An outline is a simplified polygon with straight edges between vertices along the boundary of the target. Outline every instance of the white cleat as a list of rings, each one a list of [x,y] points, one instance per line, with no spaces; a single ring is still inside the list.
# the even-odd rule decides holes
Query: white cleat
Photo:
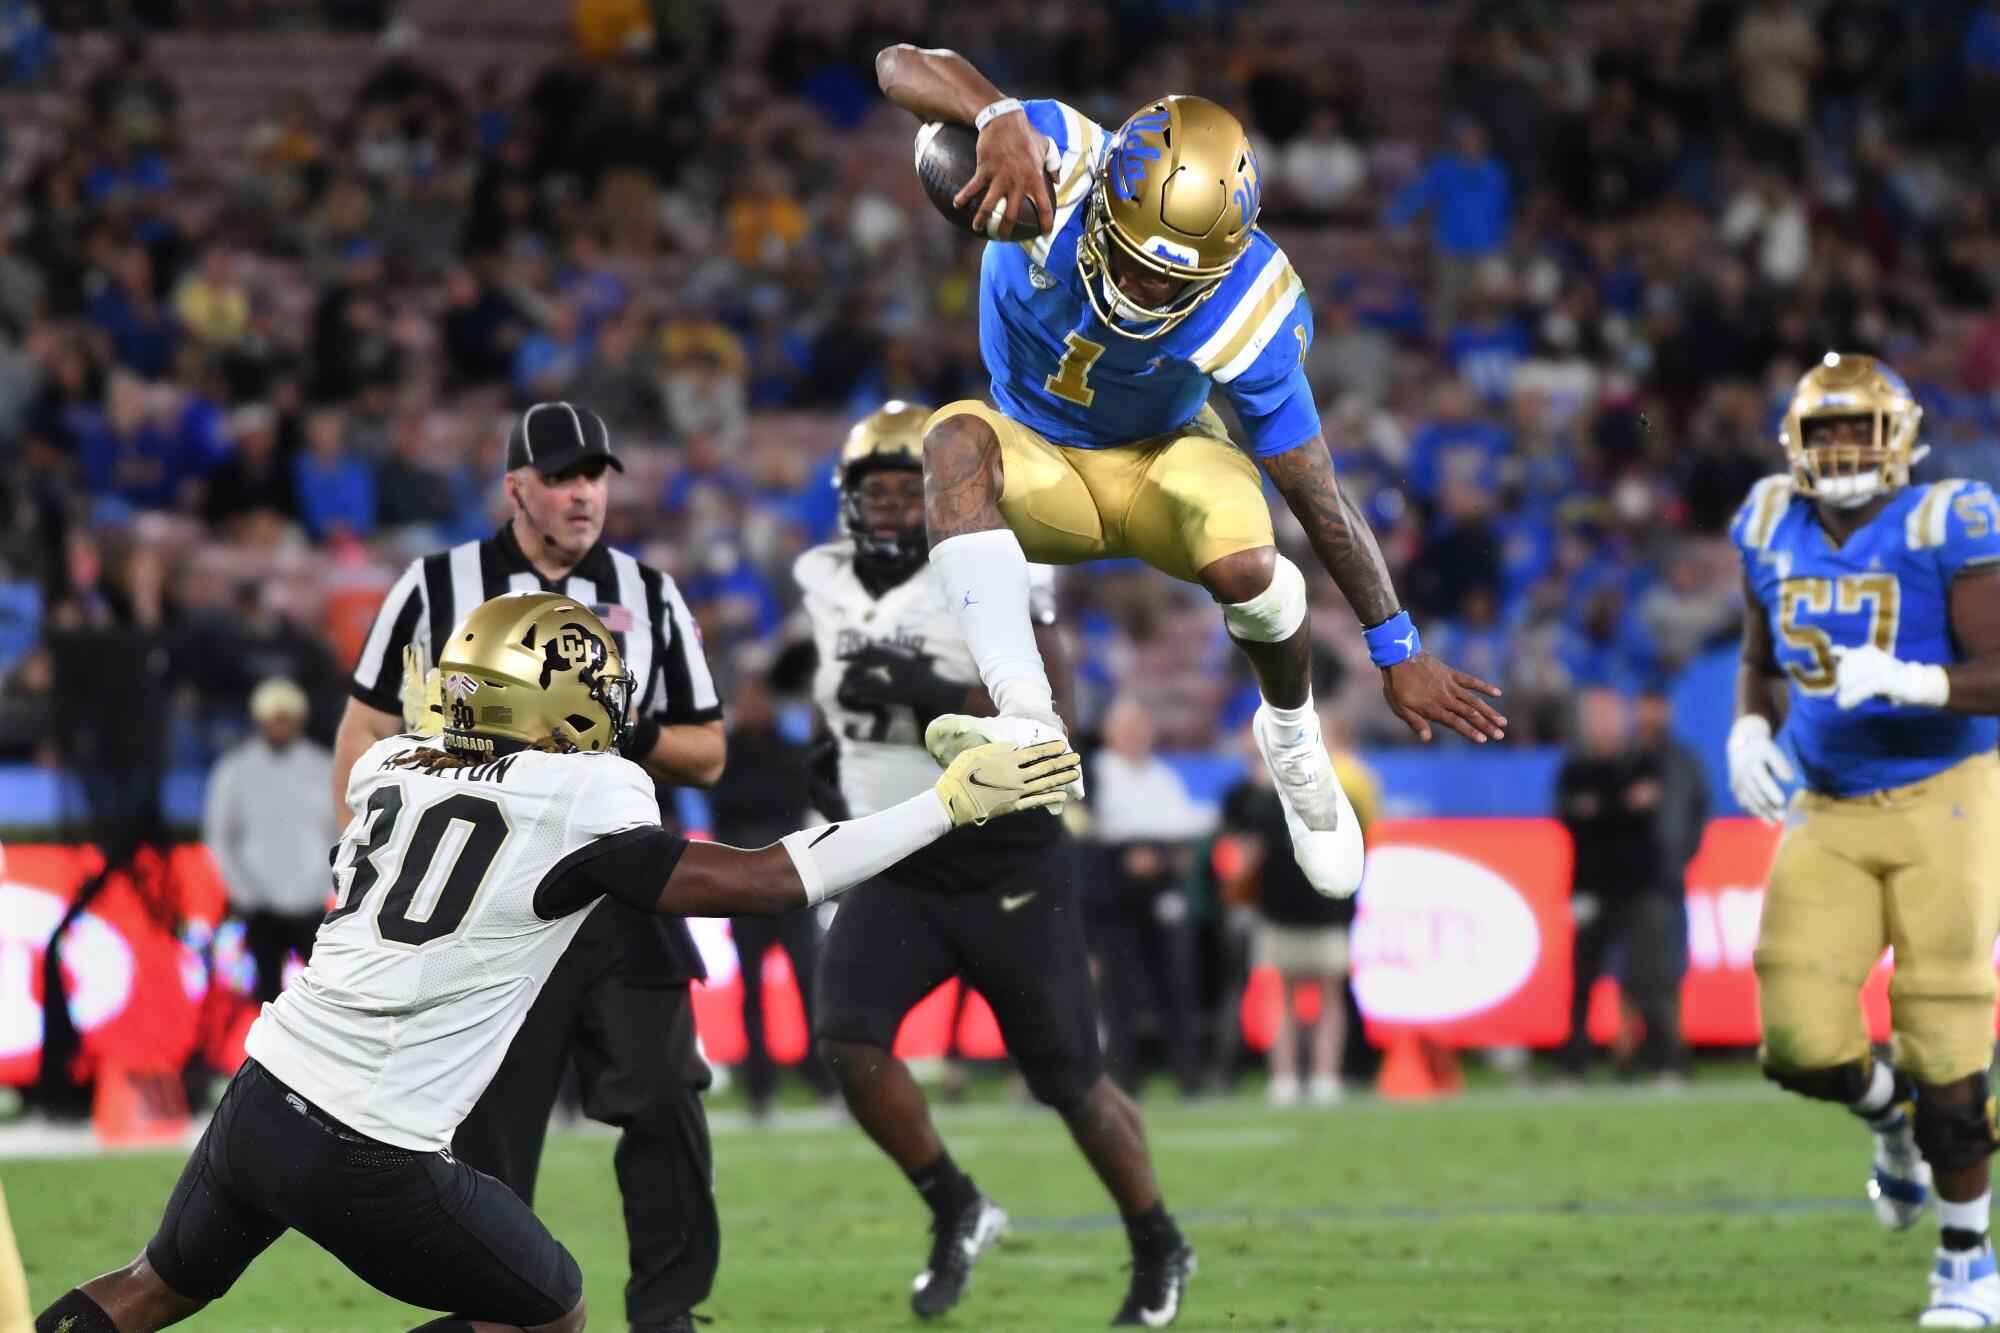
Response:
[[[1930,1328],[1990,1328],[2000,1324],[2000,1274],[1990,1242],[1977,1251],[1952,1251],[1939,1248],[1929,1281],[1930,1303],[1919,1317],[1919,1326]]]
[[[1874,1163],[1866,1190],[1878,1221],[1889,1230],[1902,1231],[1916,1223],[1925,1212],[1931,1191],[1932,1177],[1931,1167],[1919,1155],[1889,1152],[1878,1135]]]
[[[1317,722],[1282,736],[1266,705],[1260,705],[1251,724],[1257,745],[1272,773],[1283,808],[1297,863],[1316,891],[1330,898],[1347,898],[1355,893],[1361,885],[1365,849],[1358,819],[1336,775]]]
[[[1037,719],[1020,716],[984,717],[960,714],[944,714],[932,720],[925,732],[925,747],[941,767],[947,767],[963,751],[994,742],[1010,743],[1019,748],[1026,748],[1052,740],[1067,740],[1066,733],[1061,726]],[[1063,788],[1064,796],[1070,800],[1082,800],[1083,784],[1080,776],[1077,781]],[[1060,813],[1058,806],[1050,809]]]

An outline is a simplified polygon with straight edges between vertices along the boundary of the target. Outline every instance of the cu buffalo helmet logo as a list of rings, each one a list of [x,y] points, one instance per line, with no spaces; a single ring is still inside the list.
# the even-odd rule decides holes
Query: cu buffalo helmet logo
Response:
[[[587,688],[594,685],[608,658],[608,649],[602,638],[579,623],[569,622],[544,642],[544,659],[539,682],[542,688],[548,687],[554,674],[574,669],[578,671],[579,683]]]

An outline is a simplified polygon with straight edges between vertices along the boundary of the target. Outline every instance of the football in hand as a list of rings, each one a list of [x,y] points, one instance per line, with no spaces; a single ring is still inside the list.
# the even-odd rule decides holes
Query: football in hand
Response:
[[[976,173],[978,132],[968,126],[931,121],[920,129],[915,140],[915,165],[918,178],[933,206],[948,220],[961,229],[971,230],[982,197],[970,198],[962,208],[954,204],[954,199]],[[1012,238],[1023,240],[1041,231],[1034,201],[1025,197],[1007,201],[1007,214],[1013,223]],[[999,240],[1004,231],[995,219],[989,219],[990,235]]]

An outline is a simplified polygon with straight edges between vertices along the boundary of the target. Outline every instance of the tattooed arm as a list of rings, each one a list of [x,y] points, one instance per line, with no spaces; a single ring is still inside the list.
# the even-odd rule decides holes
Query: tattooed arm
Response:
[[[1372,627],[1397,615],[1400,605],[1372,530],[1338,483],[1323,435],[1296,448],[1258,460],[1304,529],[1312,547],[1364,626]],[[1430,721],[1439,722],[1476,741],[1503,738],[1506,721],[1481,696],[1499,697],[1499,688],[1451,668],[1424,652],[1383,671],[1384,693],[1393,711],[1423,740],[1431,739]]]

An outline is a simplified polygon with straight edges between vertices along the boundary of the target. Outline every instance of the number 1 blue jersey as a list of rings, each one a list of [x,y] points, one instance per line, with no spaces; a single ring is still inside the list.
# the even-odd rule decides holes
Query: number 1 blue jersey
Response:
[[[1053,230],[1026,243],[990,243],[982,259],[980,346],[999,410],[1060,446],[1099,449],[1163,435],[1189,423],[1219,386],[1241,418],[1253,454],[1280,454],[1317,436],[1321,426],[1302,364],[1313,330],[1302,283],[1276,244],[1259,231],[1215,291],[1182,323],[1155,339],[1136,339],[1101,322],[1087,299],[1076,259],[1092,182],[1110,144],[1108,132],[1062,103],[1040,99],[1025,104],[1031,122],[1062,155],[1053,190],[1056,206]],[[1231,206],[1254,209],[1257,201],[1248,198]]]
[[[1962,660],[1948,623],[1951,586],[1960,575],[2000,567],[2000,507],[1987,484],[1955,480],[1907,487],[1841,547],[1834,547],[1808,498],[1795,493],[1789,476],[1777,476],[1755,486],[1732,523],[1731,534],[1743,557],[1750,585],[1768,619],[1778,664],[1791,680],[1791,708],[1786,727],[1808,789],[1842,798],[1915,783],[1997,744],[2000,720],[1896,704],[1877,697],[1845,710],[1836,701],[1834,648],[1873,645],[1905,661],[1948,666]]]

